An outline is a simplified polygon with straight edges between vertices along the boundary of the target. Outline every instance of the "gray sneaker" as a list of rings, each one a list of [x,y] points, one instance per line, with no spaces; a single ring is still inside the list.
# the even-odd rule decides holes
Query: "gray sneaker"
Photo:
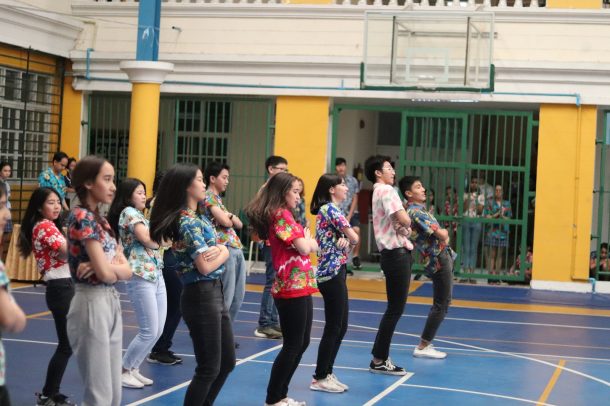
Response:
[[[278,339],[282,338],[282,334],[281,331],[277,331],[273,326],[266,326],[264,327],[259,327],[254,331],[254,335],[257,337],[261,338],[274,339]]]

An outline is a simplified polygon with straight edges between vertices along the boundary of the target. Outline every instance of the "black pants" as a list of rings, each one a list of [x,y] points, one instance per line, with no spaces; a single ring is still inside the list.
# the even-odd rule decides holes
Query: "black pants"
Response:
[[[301,297],[286,299],[274,299],[277,308],[282,329],[283,339],[283,346],[276,358],[273,365],[267,390],[266,404],[274,404],[287,397],[288,391],[288,386],[294,373],[298,366],[303,354],[309,345],[311,329],[313,318],[313,304],[311,295]]]
[[[431,277],[433,284],[433,304],[430,310],[421,338],[429,342],[433,340],[440,325],[444,319],[448,311],[452,296],[453,272],[453,260],[446,250],[439,255],[440,269],[433,273]]]
[[[348,325],[348,294],[346,282],[346,266],[343,265],[338,275],[327,281],[318,283],[318,287],[323,297],[324,303],[325,321],[325,325],[322,337],[319,345],[316,370],[315,369],[314,379],[324,379],[328,375],[333,373],[333,368],[336,357],[343,339],[346,333]]]
[[[392,338],[397,324],[403,313],[407,298],[411,274],[411,262],[412,264],[411,252],[405,248],[400,248],[391,250],[382,250],[380,261],[381,268],[385,276],[387,303],[387,308],[381,320],[378,331],[372,351],[372,356],[385,361],[389,356],[389,350]]]
[[[71,301],[74,295],[74,286],[71,278],[61,278],[63,279],[50,280],[46,282],[46,292],[45,296],[47,305],[52,314],[54,320],[58,341],[58,345],[49,363],[47,371],[46,379],[42,394],[48,397],[52,397],[59,393],[60,389],[60,385],[68,362],[72,352],[67,333],[67,316]]]
[[[234,369],[236,363],[234,341],[231,321],[224,303],[221,284],[219,280],[202,281],[185,285],[183,291],[181,299],[181,310],[192,340],[197,364],[193,378],[187,390],[184,402],[184,406],[208,406],[213,404],[230,372]]]
[[[180,308],[180,300],[183,288],[183,284],[174,267],[168,267],[163,268],[162,272],[164,278],[167,296],[167,314],[162,334],[154,346],[151,352],[163,353],[167,353],[172,345],[172,340],[176,330],[180,322],[182,315]]]
[[[9,394],[7,389],[6,386],[0,386],[0,406],[11,406],[11,404]]]

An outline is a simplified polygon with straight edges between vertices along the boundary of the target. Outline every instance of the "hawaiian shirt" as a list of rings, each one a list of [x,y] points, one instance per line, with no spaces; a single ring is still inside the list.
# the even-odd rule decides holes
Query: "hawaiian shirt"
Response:
[[[124,209],[119,217],[118,228],[120,241],[123,247],[123,251],[131,267],[133,274],[148,281],[155,282],[159,276],[159,272],[163,266],[163,262],[162,257],[158,249],[145,248],[135,235],[135,229],[136,225],[142,223],[148,230],[149,226],[149,221],[145,218],[143,213],[135,208],[129,206]]]
[[[80,263],[87,262],[91,262],[85,248],[85,241],[91,239],[96,240],[100,242],[107,261],[110,262],[115,258],[118,244],[116,240],[111,233],[111,227],[105,219],[89,210],[83,207],[77,206],[71,210],[68,220],[68,250],[69,256],[68,261],[73,280],[77,283],[81,283],[95,285],[100,283],[95,274],[86,279],[80,279],[76,277],[76,272]]]
[[[10,211],[11,207],[12,209],[10,200],[11,194],[11,188],[9,183],[8,180],[9,179],[5,180],[0,179],[0,184],[5,190],[7,198],[6,206]]]
[[[41,187],[49,187],[54,189],[59,195],[61,200],[65,202],[66,190],[66,183],[65,178],[63,174],[57,175],[52,171],[54,170],[50,167],[45,170],[41,172],[38,178],[40,188]]]
[[[343,212],[346,217],[349,213],[349,212],[353,199],[357,193],[359,193],[360,189],[360,185],[358,181],[355,177],[346,174],[345,178],[345,182],[348,188],[347,194],[345,200],[339,204],[339,207]],[[357,204],[353,214],[355,217],[359,211]]]
[[[416,250],[421,254],[424,259],[424,271],[429,275],[440,269],[440,264],[438,258],[442,251],[447,248],[445,244],[438,239],[434,234],[435,231],[441,228],[433,214],[426,210],[425,205],[414,203],[409,203],[407,207],[407,213],[412,221],[411,227],[412,231],[410,238],[414,245]]]
[[[477,206],[485,206],[485,199],[484,195],[476,192],[472,192],[470,193],[464,193],[463,198],[464,202],[468,201],[468,204],[463,214],[466,217],[472,218],[479,217],[478,209]]]
[[[502,201],[501,203],[496,201],[495,199],[491,199],[485,207],[483,214],[484,216],[493,215],[497,213],[501,210],[504,217],[512,217],[512,212],[510,202],[507,200]],[[490,224],[487,234],[487,238],[502,240],[508,238],[509,225],[505,224]]]
[[[243,248],[242,244],[236,232],[233,227],[225,227],[219,224],[215,221],[211,211],[211,207],[216,206],[220,208],[223,212],[228,213],[228,211],[224,205],[221,197],[210,190],[206,191],[206,198],[202,205],[206,206],[204,211],[207,218],[214,224],[217,235],[217,243],[220,244],[239,249]]]
[[[47,219],[43,219],[34,226],[32,234],[32,249],[37,265],[38,271],[43,275],[50,270],[54,269],[58,269],[67,265],[67,260],[61,259],[59,251],[60,247],[67,241],[64,235],[60,232],[55,223]]]
[[[336,246],[339,238],[344,237],[342,230],[351,226],[340,209],[333,203],[329,203],[322,206],[319,211],[316,218],[316,240],[320,248],[320,252],[318,258],[318,265],[316,275],[318,283],[327,281],[333,278],[339,273],[341,266],[347,262],[347,251]]]
[[[413,245],[407,236],[408,232],[402,233],[397,229],[398,225],[392,218],[392,214],[404,209],[401,201],[396,191],[392,186],[380,183],[375,183],[374,186],[372,201],[372,207],[373,225],[376,242],[379,250],[387,249],[406,248],[409,250],[413,250]]]
[[[5,356],[4,349],[1,338],[0,336],[0,386],[5,386],[5,367],[6,369],[5,360]],[[8,291],[9,289],[9,280],[5,272],[5,268],[3,263],[0,259],[0,289],[4,289]]]
[[[213,225],[203,214],[197,213],[189,208],[184,208],[180,213],[178,230],[180,238],[172,244],[172,262],[177,268],[177,272],[181,275],[183,284],[194,283],[203,280],[211,280],[218,279],[224,271],[224,264],[217,269],[207,275],[200,274],[193,261],[212,246],[217,245],[217,237]]]
[[[269,241],[271,248],[273,267],[277,272],[272,287],[271,292],[274,298],[293,298],[307,296],[318,291],[314,272],[308,255],[301,255],[292,244],[295,239],[304,237],[303,227],[296,222],[289,209],[280,209],[275,214],[269,232]]]

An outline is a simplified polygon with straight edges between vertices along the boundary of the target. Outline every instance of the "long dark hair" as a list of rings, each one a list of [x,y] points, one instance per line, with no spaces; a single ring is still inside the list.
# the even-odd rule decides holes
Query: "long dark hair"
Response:
[[[321,207],[326,204],[332,202],[332,198],[330,194],[330,188],[338,185],[342,183],[344,179],[340,176],[335,174],[327,174],[322,175],[319,179],[313,194],[312,200],[310,206],[310,210],[313,215],[317,215]]]
[[[249,202],[245,209],[245,212],[250,222],[250,225],[260,238],[267,239],[269,231],[269,225],[272,218],[278,209],[285,207],[286,203],[285,197],[291,189],[296,177],[291,174],[286,172],[282,172],[277,174],[269,179],[263,188],[257,194],[254,199]]]
[[[134,178],[125,178],[119,186],[117,192],[107,215],[107,219],[116,236],[119,236],[119,230],[118,225],[121,213],[127,207],[134,207],[132,201],[132,196],[135,190],[141,184],[146,192],[146,186],[141,180]]]
[[[71,183],[80,201],[80,205],[90,211],[92,210],[87,205],[87,200],[88,190],[85,185],[88,182],[94,182],[99,174],[102,167],[108,161],[101,157],[94,155],[89,155],[78,161],[76,166],[72,174]],[[98,223],[102,224],[104,220],[99,214],[98,210],[93,210],[94,218]],[[108,231],[112,237],[116,237],[112,228]]]
[[[33,229],[36,224],[43,219],[42,208],[50,194],[55,194],[60,199],[58,192],[55,189],[47,187],[40,187],[33,192],[30,199],[22,220],[18,243],[18,248],[21,256],[25,258],[29,256],[32,251],[32,243]],[[62,230],[60,218],[59,217],[53,221],[60,233]]]
[[[181,210],[185,208],[187,204],[187,189],[196,177],[199,167],[193,164],[176,164],[168,170],[161,181],[152,211],[150,221],[150,235],[152,240],[160,244],[163,239],[168,240],[179,240],[178,222]]]

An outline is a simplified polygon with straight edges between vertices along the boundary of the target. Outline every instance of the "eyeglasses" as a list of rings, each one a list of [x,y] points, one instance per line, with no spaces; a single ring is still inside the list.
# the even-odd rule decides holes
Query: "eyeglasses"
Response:
[[[284,172],[289,172],[288,168],[286,167],[280,167],[274,166],[271,168]]]
[[[394,171],[394,168],[391,166],[384,166],[383,165],[382,170]]]

